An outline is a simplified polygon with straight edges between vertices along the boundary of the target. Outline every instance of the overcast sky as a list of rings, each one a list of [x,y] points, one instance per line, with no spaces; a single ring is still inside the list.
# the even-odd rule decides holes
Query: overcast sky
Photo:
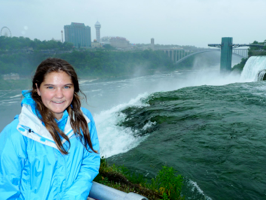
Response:
[[[263,42],[266,38],[266,0],[0,0],[0,28],[7,26],[11,31],[13,36],[21,36],[28,37],[32,39],[49,40],[53,38],[59,40],[61,39],[61,31],[65,25],[69,25],[73,22],[79,22],[91,27],[92,40],[96,38],[95,28],[94,26],[97,20],[101,23],[101,37],[106,36],[118,36],[127,38],[132,43],[150,43],[151,38],[155,38],[155,44],[163,44],[190,45],[198,47],[206,47],[211,43],[220,43],[222,37],[233,37],[233,43],[238,44],[250,43],[255,40]]]

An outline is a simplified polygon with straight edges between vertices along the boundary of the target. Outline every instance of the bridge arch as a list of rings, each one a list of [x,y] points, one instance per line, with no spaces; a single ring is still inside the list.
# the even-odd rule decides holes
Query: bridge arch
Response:
[[[195,52],[185,56],[174,63],[177,64],[188,58],[197,54],[205,53],[210,52],[214,52],[216,51],[221,52],[221,50],[219,49],[209,49],[211,50],[206,50]],[[236,53],[233,53],[231,54],[241,58],[245,58],[245,56],[240,55]]]
[[[221,51],[218,49],[210,49],[212,50],[207,50],[195,52],[185,56],[174,63],[177,64],[188,58],[197,54],[199,54],[208,52]]]

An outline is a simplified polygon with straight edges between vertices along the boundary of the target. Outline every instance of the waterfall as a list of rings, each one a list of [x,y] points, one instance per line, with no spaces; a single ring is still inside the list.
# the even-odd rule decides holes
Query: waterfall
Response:
[[[241,80],[249,81],[253,81],[258,80],[259,72],[266,68],[266,56],[253,56],[249,58],[245,65],[241,74]]]

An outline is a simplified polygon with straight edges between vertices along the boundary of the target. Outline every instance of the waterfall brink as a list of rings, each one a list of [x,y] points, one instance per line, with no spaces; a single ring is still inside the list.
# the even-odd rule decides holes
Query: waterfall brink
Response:
[[[266,56],[253,56],[249,58],[245,65],[241,74],[241,80],[248,81],[254,81],[258,80],[259,76],[259,72],[260,72],[265,69],[266,69]]]

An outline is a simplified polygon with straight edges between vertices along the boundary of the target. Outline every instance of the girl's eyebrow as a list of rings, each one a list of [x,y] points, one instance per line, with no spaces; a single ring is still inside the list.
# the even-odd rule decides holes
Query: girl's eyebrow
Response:
[[[48,84],[44,84],[44,86],[54,86],[56,85],[52,84],[46,83]],[[64,84],[64,86],[69,85],[73,85],[73,83],[66,83],[68,84]]]
[[[55,86],[52,84],[44,84],[44,86]]]

